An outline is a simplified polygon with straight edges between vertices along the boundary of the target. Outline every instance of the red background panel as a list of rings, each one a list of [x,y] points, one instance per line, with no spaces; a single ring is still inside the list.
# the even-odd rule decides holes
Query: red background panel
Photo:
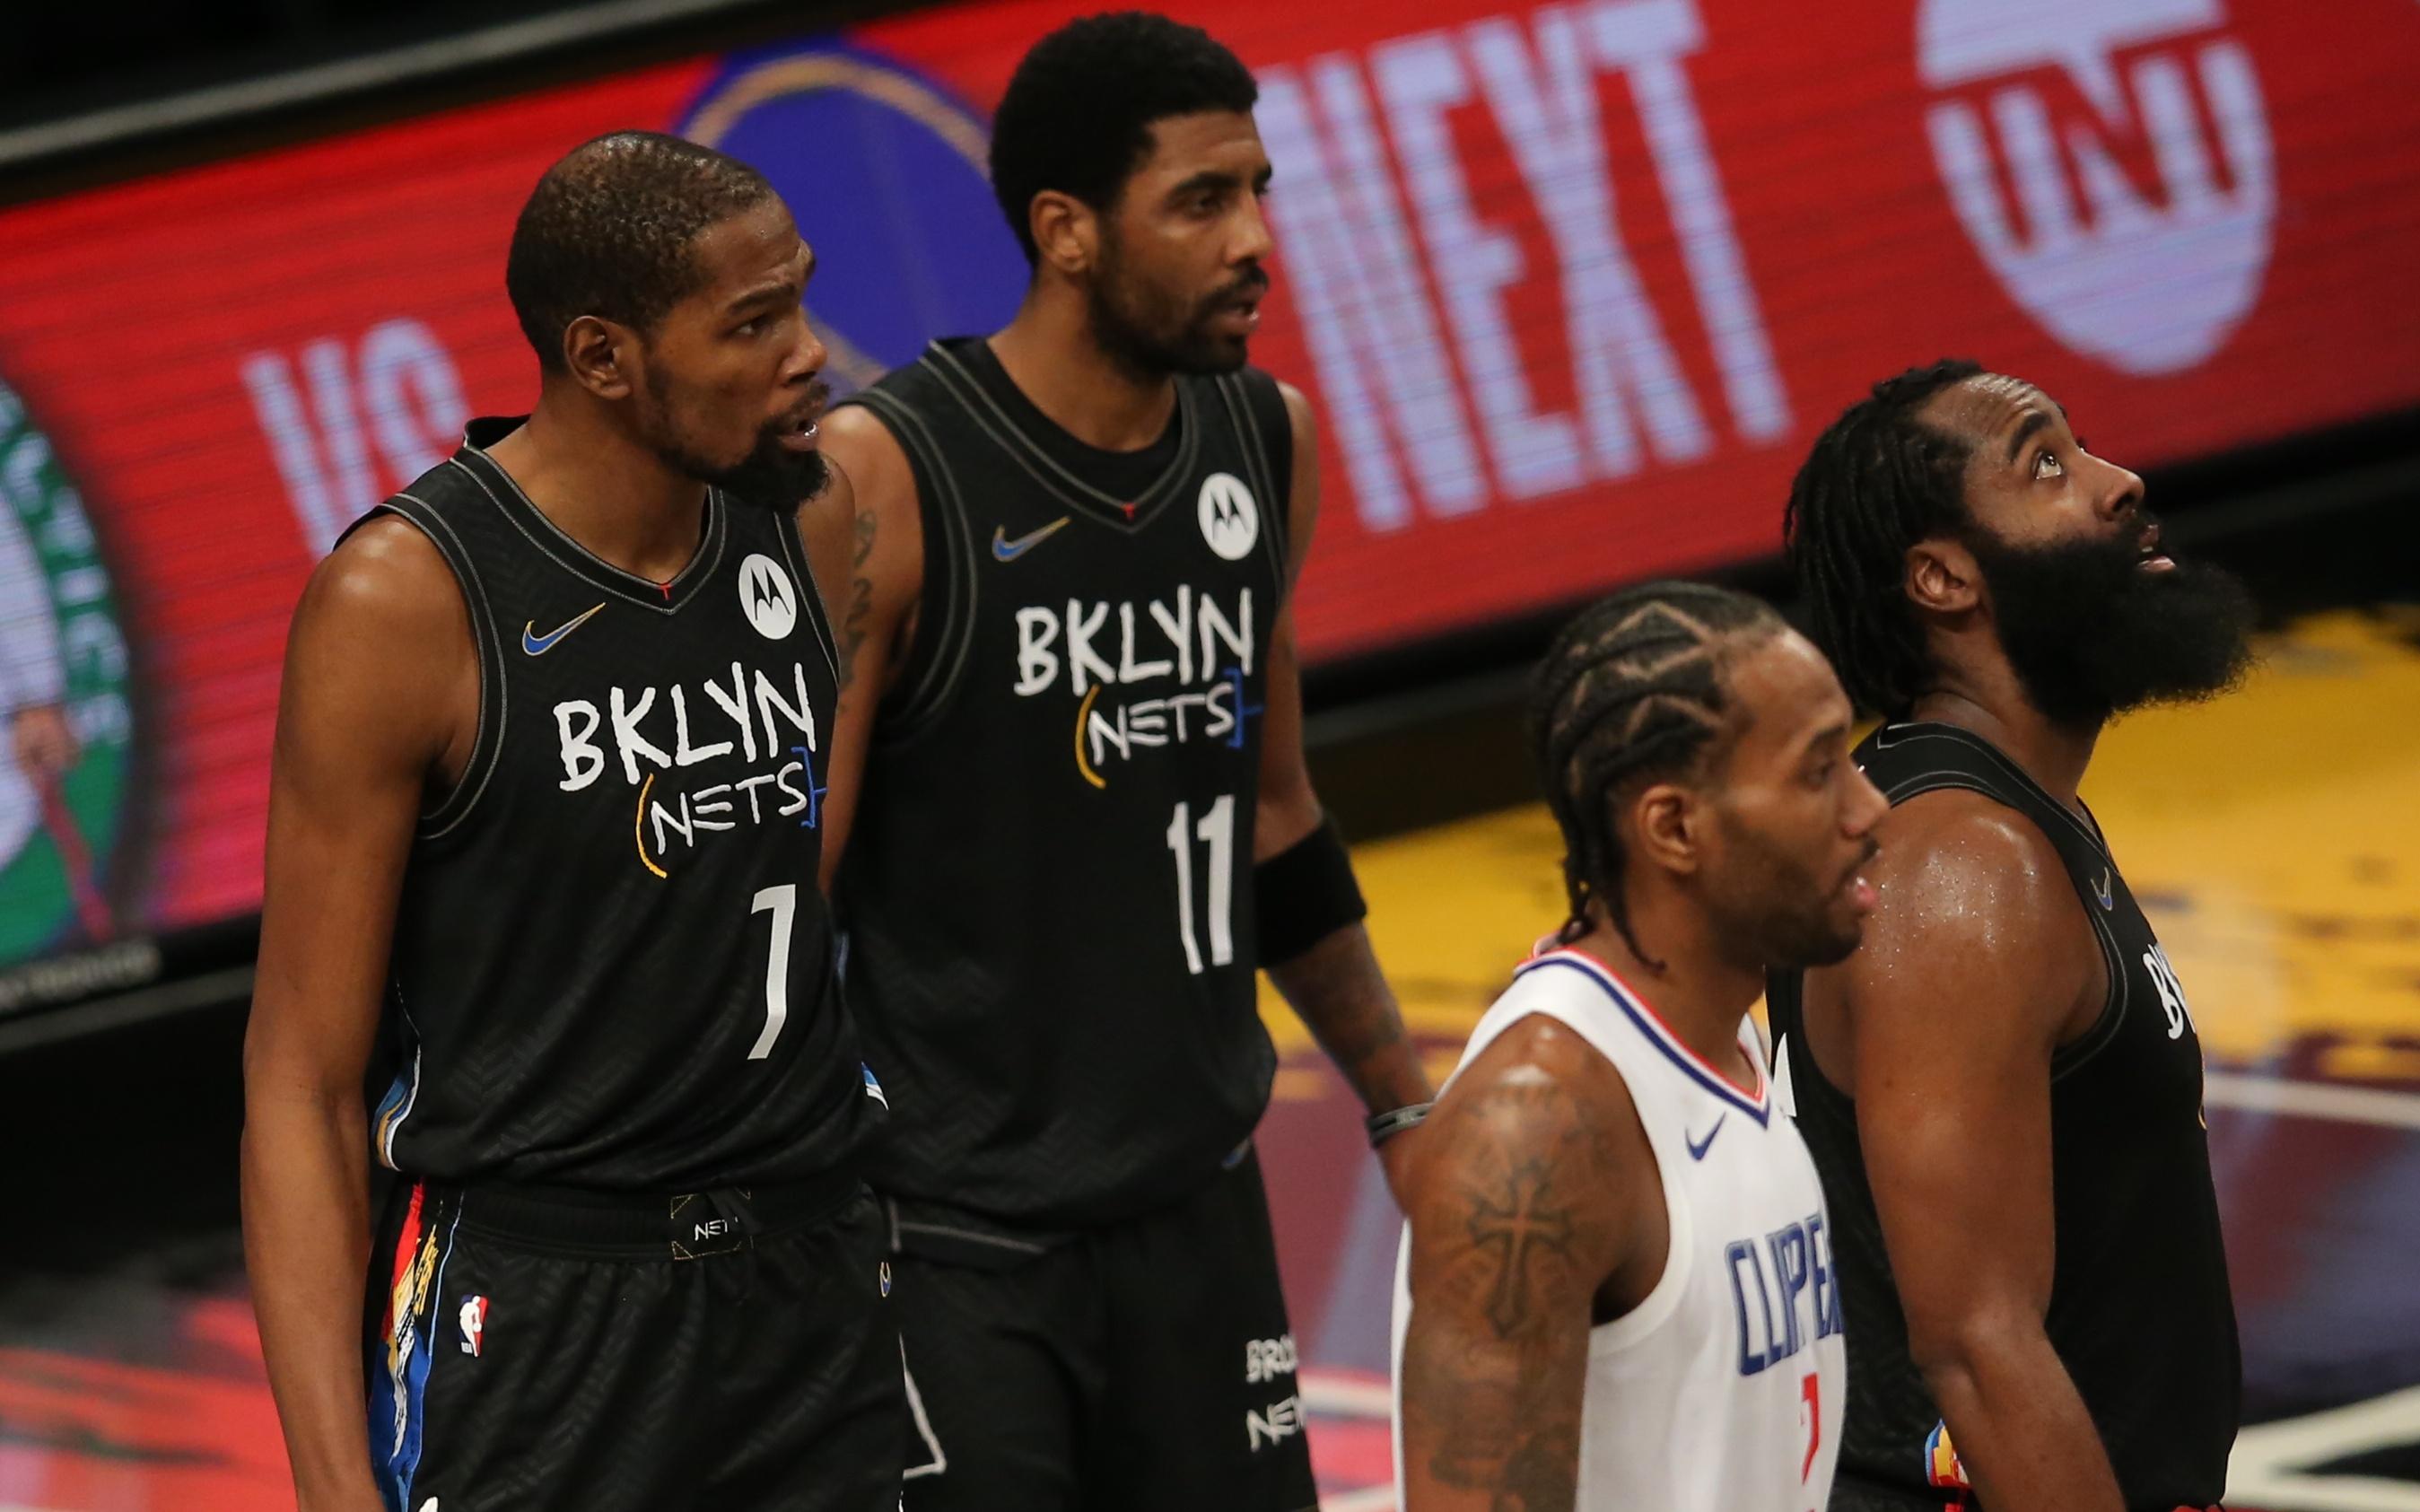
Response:
[[[1815,430],[1876,378],[1949,351],[2040,382],[2104,454],[2136,465],[2207,453],[2420,402],[2420,10],[2406,0],[2108,0],[2043,6],[2019,29],[1996,7],[1909,0],[1618,0],[1503,8],[1454,0],[1399,9],[1250,1],[1175,8],[1227,39],[1262,75],[1280,253],[1256,358],[1320,405],[1326,508],[1298,611],[1307,653],[1325,660],[1569,600],[1615,582],[1775,552],[1788,477]],[[142,912],[155,927],[197,923],[255,906],[279,655],[291,602],[336,524],[443,454],[461,413],[525,408],[535,375],[501,287],[511,218],[538,172],[566,148],[602,130],[675,124],[720,65],[703,57],[0,212],[0,372],[55,446],[97,524],[132,644],[155,796]],[[856,30],[847,42],[986,111],[1032,39],[1090,4],[1011,0],[923,11]],[[2075,210],[2071,237],[2087,249],[2151,238],[2120,282],[2071,262],[2063,292],[2004,277],[1964,219],[1935,145],[1936,122],[1958,113],[1989,124],[1985,197],[2009,209],[2019,257],[2040,250],[2044,196]],[[1518,105],[1528,97],[1593,109],[1591,193],[1611,208],[1601,246],[1572,244],[1538,194],[1575,187],[1524,169]],[[1621,364],[1658,354],[1694,430],[1656,441],[1635,373],[1606,391],[1637,450],[1610,462],[1584,416],[1590,351]],[[1535,435],[1580,438],[1577,470],[1528,490],[1490,400],[1510,390],[1492,362],[1519,371]],[[1653,341],[1590,345],[1578,306],[1617,264]],[[2008,122],[2047,122],[2051,176],[2027,178]],[[1407,257],[1392,293],[1366,283],[1391,225]],[[812,219],[813,164],[777,178]],[[1582,55],[1579,93],[1549,91],[1555,65]],[[1385,211],[1330,235],[1328,203]],[[1489,91],[1509,55],[1535,88]],[[1464,97],[1432,119],[1415,99],[1424,87]],[[2205,351],[2159,354],[2177,331],[2203,332]],[[1947,79],[1956,42],[1988,61]],[[1457,183],[1469,215],[1431,212]],[[1516,270],[1487,294],[1490,256]]]

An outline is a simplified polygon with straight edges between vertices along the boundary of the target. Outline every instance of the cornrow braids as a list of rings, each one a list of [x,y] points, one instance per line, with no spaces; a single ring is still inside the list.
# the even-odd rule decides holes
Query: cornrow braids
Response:
[[[1786,628],[1777,613],[1760,600],[1730,590],[1687,582],[1660,582],[1629,588],[1591,605],[1562,630],[1531,679],[1528,724],[1532,752],[1566,848],[1563,866],[1569,914],[1557,937],[1567,943],[1587,931],[1590,900],[1600,901],[1635,956],[1659,971],[1663,964],[1645,955],[1631,927],[1621,883],[1624,860],[1614,803],[1637,785],[1691,771],[1720,734],[1728,709],[1724,675],[1734,656]]]
[[[1786,555],[1808,601],[1811,636],[1838,670],[1845,691],[1862,711],[1887,717],[1902,713],[1930,684],[1932,673],[1921,624],[1903,589],[1907,551],[1921,539],[1958,532],[1967,522],[1962,477],[1971,448],[1962,439],[1924,422],[1917,413],[1937,392],[1986,371],[1968,359],[1944,359],[1881,382],[1823,431],[1793,479],[1783,525]]]

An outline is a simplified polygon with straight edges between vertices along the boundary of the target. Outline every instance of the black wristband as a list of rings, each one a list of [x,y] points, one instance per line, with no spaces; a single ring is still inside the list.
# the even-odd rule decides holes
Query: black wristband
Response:
[[[1259,964],[1264,968],[1280,965],[1307,952],[1329,935],[1366,917],[1367,908],[1353,873],[1350,857],[1332,821],[1324,818],[1320,825],[1295,845],[1254,866],[1255,914]]]
[[[1431,1101],[1406,1105],[1365,1119],[1365,1127],[1373,1148],[1382,1145],[1388,1139],[1422,1122],[1435,1105]]]

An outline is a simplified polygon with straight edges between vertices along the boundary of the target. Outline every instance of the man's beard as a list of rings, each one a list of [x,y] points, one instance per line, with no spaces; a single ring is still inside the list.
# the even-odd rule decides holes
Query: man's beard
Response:
[[[1213,334],[1209,321],[1245,296],[1259,296],[1268,288],[1268,275],[1255,265],[1232,283],[1182,314],[1162,308],[1133,309],[1116,293],[1124,285],[1124,259],[1114,242],[1105,243],[1099,269],[1086,288],[1089,320],[1095,340],[1111,358],[1127,370],[1142,376],[1214,376],[1237,370],[1248,361],[1247,342]]]
[[[674,409],[656,371],[646,375],[651,413],[645,416],[648,447],[673,471],[721,491],[739,503],[785,512],[821,494],[830,479],[829,464],[820,450],[794,451],[781,440],[790,428],[782,420],[766,425],[750,453],[736,463],[719,463],[691,450],[672,420]]]
[[[1863,920],[1853,914],[1844,923],[1834,916],[1845,877],[1822,879],[1759,835],[1735,830],[1732,895],[1711,897],[1708,904],[1716,923],[1716,938],[1732,949],[1738,965],[1753,970],[1794,971],[1835,965],[1847,959],[1862,941]],[[1870,838],[1854,870],[1862,870],[1880,849]]]
[[[2212,566],[2180,564],[2164,573],[2144,570],[2137,535],[2039,547],[2013,547],[1978,530],[1968,538],[1991,599],[1999,641],[2028,698],[2046,718],[2068,728],[2094,728],[2115,714],[2153,703],[2203,701],[2240,685],[2252,662],[2249,636],[2257,611],[2240,581]]]
[[[830,481],[830,467],[821,451],[796,452],[782,444],[779,428],[768,431],[747,458],[731,466],[716,467],[696,458],[671,452],[661,453],[668,464],[725,493],[737,502],[785,512],[821,494]]]

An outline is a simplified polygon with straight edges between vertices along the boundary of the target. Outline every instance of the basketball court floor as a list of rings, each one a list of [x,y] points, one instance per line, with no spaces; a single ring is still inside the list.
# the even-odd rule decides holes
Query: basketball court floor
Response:
[[[2336,610],[2296,620],[2268,641],[2266,664],[2247,692],[2214,705],[2130,718],[2106,736],[2086,790],[2178,968],[2209,1055],[2208,1114],[2244,1343],[2250,1418],[2236,1452],[2229,1505],[2270,1512],[2420,1512],[2420,608]],[[0,1102],[40,1116],[8,1116],[0,1239],[0,1512],[229,1512],[291,1504],[231,1229],[236,1022],[225,1020],[153,1030],[0,1070]],[[1303,1364],[1299,1405],[1331,1512],[1389,1508],[1385,1327],[1398,1225],[1348,1095],[1297,1023],[1272,999],[1267,1012],[1284,1055],[1263,1143]],[[1379,950],[1439,1076],[1526,945],[1561,915],[1553,827],[1542,809],[1522,806],[1365,844],[1357,855]]]

